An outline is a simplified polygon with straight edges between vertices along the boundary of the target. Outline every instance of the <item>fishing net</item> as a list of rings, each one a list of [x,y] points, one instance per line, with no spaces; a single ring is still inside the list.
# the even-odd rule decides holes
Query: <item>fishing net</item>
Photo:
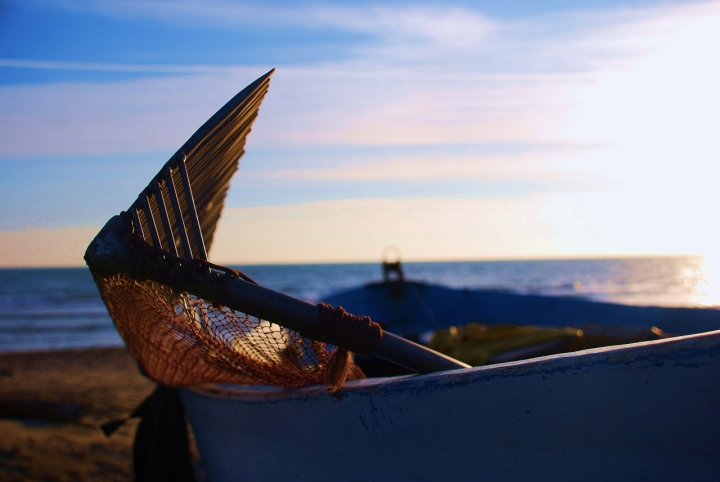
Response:
[[[152,281],[139,282],[124,274],[95,278],[108,309],[129,351],[152,379],[167,386],[174,387],[213,383],[261,384],[291,388],[325,383],[336,384],[332,374],[338,358],[345,356],[342,351],[322,343],[306,339],[294,331],[222,306],[215,306],[207,301],[186,293],[175,293],[172,288]],[[364,378],[362,372],[352,364],[349,368],[348,379]]]
[[[124,241],[110,240],[104,228],[86,251],[86,259],[108,310],[128,349],[149,377],[166,386],[175,387],[211,383],[263,384],[285,387],[299,387],[328,382],[336,389],[347,379],[363,377],[362,371],[353,364],[351,355],[345,350],[305,338],[293,331],[173,288],[177,284],[152,281],[139,274],[143,258],[128,258],[139,266],[119,266],[116,270],[94,265],[112,243],[138,247],[154,253],[155,259],[174,260],[175,266],[193,266],[208,270],[215,267],[226,273],[234,271],[207,263],[207,253],[212,243],[232,177],[238,168],[247,137],[258,114],[259,107],[268,89],[271,71],[251,84],[233,98],[205,123],[164,166],[132,205],[120,223],[126,222]]]

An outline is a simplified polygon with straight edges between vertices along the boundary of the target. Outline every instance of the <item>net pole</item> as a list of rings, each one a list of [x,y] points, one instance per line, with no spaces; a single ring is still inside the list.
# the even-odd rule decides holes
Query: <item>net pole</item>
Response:
[[[211,296],[216,296],[217,301],[226,306],[278,324],[296,331],[302,334],[311,330],[318,321],[319,311],[318,306],[237,278],[226,281],[220,293],[206,293]],[[420,345],[388,332],[383,331],[379,346],[374,355],[401,366],[420,373],[425,373],[465,368],[470,366]],[[329,340],[317,340],[328,342],[333,343]]]

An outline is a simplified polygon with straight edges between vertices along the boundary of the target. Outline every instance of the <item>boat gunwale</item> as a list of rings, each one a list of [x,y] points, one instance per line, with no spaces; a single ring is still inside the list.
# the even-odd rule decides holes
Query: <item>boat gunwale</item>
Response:
[[[340,400],[344,397],[368,395],[381,391],[385,394],[422,388],[426,390],[443,387],[459,386],[499,377],[510,378],[541,373],[546,375],[569,370],[581,370],[600,365],[629,364],[630,359],[648,361],[647,365],[657,365],[659,356],[666,359],[683,351],[703,349],[720,349],[720,329],[662,339],[588,349],[470,368],[431,373],[366,379],[347,382],[338,393],[331,395],[327,384],[291,389],[261,385],[211,384],[182,388],[212,398],[257,403],[288,401],[326,396]],[[683,348],[674,345],[689,345]]]

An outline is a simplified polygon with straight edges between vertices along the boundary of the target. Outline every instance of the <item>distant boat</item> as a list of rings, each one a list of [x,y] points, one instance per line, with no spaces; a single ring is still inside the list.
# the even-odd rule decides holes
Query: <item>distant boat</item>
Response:
[[[227,189],[269,81],[270,72],[242,91],[197,131],[148,185],[126,213],[111,219],[87,248],[86,259],[119,332],[146,373],[161,384],[178,388],[209,480],[467,481],[472,480],[572,481],[583,480],[720,480],[720,311],[711,309],[680,309],[632,307],[574,299],[531,296],[483,290],[462,290],[395,279],[328,296],[325,300],[360,315],[370,315],[387,326],[385,331],[361,318],[351,318],[353,330],[334,333],[346,318],[323,316],[327,309],[260,287],[239,272],[206,262]],[[473,321],[488,325],[508,323],[556,326],[593,324],[660,329],[679,336],[488,365],[473,368],[400,338],[403,333],[422,341],[423,332]],[[264,368],[290,370],[272,376],[292,374],[317,380],[316,366],[348,368],[326,360],[339,354],[313,341],[351,345],[368,334],[373,356],[426,374],[376,377],[346,382],[339,391],[322,384],[291,389],[257,384]],[[182,413],[176,419],[185,430]]]
[[[479,322],[487,325],[514,324],[557,327],[587,325],[648,328],[655,326],[668,333],[679,335],[691,334],[720,329],[720,308],[683,308],[648,306],[637,306],[595,301],[581,297],[534,295],[516,293],[508,290],[456,288],[416,281],[406,281],[401,275],[392,279],[386,276],[386,280],[323,296],[322,301],[338,306],[358,315],[369,316],[374,320],[383,323],[389,331],[410,336],[431,330],[435,330],[453,325],[460,326],[473,322]]]

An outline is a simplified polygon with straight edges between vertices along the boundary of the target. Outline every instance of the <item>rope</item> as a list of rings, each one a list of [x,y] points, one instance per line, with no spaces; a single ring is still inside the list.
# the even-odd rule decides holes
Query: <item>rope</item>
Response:
[[[346,381],[353,365],[352,353],[343,348],[338,348],[331,357],[326,376],[326,381],[330,386],[330,393],[333,394],[337,393]]]
[[[364,356],[369,356],[377,350],[382,336],[382,329],[380,325],[374,322],[367,316],[360,317],[347,312],[341,307],[335,308],[328,304],[318,303],[319,313],[318,320],[311,330],[303,334],[308,338],[333,344]]]

